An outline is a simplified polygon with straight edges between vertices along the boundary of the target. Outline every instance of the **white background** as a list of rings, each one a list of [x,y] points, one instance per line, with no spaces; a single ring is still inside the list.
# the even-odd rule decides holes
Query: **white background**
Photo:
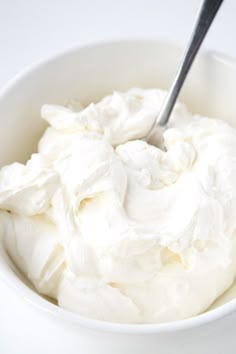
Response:
[[[201,0],[0,0],[0,87],[18,72],[31,63],[63,49],[92,42],[111,39],[147,37],[165,39],[179,43],[185,44],[197,10]],[[231,56],[236,57],[236,0],[225,0],[205,42],[204,47],[224,52]]]

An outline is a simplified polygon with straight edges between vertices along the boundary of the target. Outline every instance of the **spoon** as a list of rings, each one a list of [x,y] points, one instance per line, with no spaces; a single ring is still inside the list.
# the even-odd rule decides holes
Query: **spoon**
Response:
[[[220,6],[223,2],[223,0],[204,0],[201,6],[195,22],[191,36],[188,44],[183,56],[176,74],[172,84],[159,113],[150,130],[145,140],[152,143],[152,140],[155,141],[157,137],[160,142],[160,135],[162,135],[165,129],[178,96],[189,71],[202,42],[206,35],[215,17]]]

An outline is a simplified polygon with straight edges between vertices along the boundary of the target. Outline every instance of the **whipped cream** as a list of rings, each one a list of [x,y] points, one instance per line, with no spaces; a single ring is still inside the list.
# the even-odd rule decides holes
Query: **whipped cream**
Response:
[[[164,134],[165,152],[141,140],[149,131],[158,113],[166,92],[156,89],[131,89],[124,93],[116,92],[85,108],[78,106],[79,110],[53,105],[43,105],[41,117],[50,124],[38,144],[38,150],[25,165],[17,163],[3,167],[0,172],[0,223],[5,247],[15,263],[34,285],[37,291],[57,300],[59,306],[91,318],[122,323],[154,323],[178,320],[196,315],[206,310],[232,283],[236,275],[236,130],[223,121],[190,114],[184,104],[176,103],[168,128]]]

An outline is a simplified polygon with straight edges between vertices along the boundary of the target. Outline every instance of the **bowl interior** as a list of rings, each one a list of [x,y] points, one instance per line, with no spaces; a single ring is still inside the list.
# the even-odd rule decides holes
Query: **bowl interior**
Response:
[[[178,46],[154,41],[125,41],[127,42],[106,43],[73,50],[53,58],[29,69],[11,82],[0,94],[0,166],[16,161],[23,162],[37,149],[37,142],[45,127],[44,123],[40,119],[40,107],[45,103],[63,104],[67,99],[78,99],[84,104],[95,101],[116,90],[126,90],[132,87],[138,87],[149,88],[156,87],[168,89],[178,64],[182,51]],[[192,112],[225,119],[236,127],[236,102],[235,98],[236,86],[236,63],[217,53],[204,53],[199,55],[188,77],[181,95],[181,100],[185,102]],[[219,304],[223,304],[235,296],[236,290],[231,290],[221,297]],[[9,271],[15,270],[9,264]]]

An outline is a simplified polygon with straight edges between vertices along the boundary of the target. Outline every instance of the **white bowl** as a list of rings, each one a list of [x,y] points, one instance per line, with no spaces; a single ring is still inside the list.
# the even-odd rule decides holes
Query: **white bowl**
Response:
[[[130,325],[110,323],[87,319],[60,308],[45,300],[30,289],[14,267],[1,244],[0,253],[0,352],[4,354],[66,354],[102,354],[106,353],[119,354],[190,354],[199,354],[220,353],[235,354],[236,299],[206,313],[187,320],[155,325]],[[32,67],[14,79],[0,94],[0,165],[16,161],[24,161],[36,148],[36,143],[44,127],[39,115],[41,105],[45,103],[63,103],[66,98],[80,98],[84,103],[97,100],[115,89],[125,90],[131,87],[155,87],[168,88],[178,63],[182,50],[178,47],[171,44],[145,40],[134,40],[99,44],[75,49],[55,56]],[[216,53],[204,53],[199,56],[188,78],[182,94],[182,100],[187,103],[191,111],[226,119],[236,126],[236,62]]]

